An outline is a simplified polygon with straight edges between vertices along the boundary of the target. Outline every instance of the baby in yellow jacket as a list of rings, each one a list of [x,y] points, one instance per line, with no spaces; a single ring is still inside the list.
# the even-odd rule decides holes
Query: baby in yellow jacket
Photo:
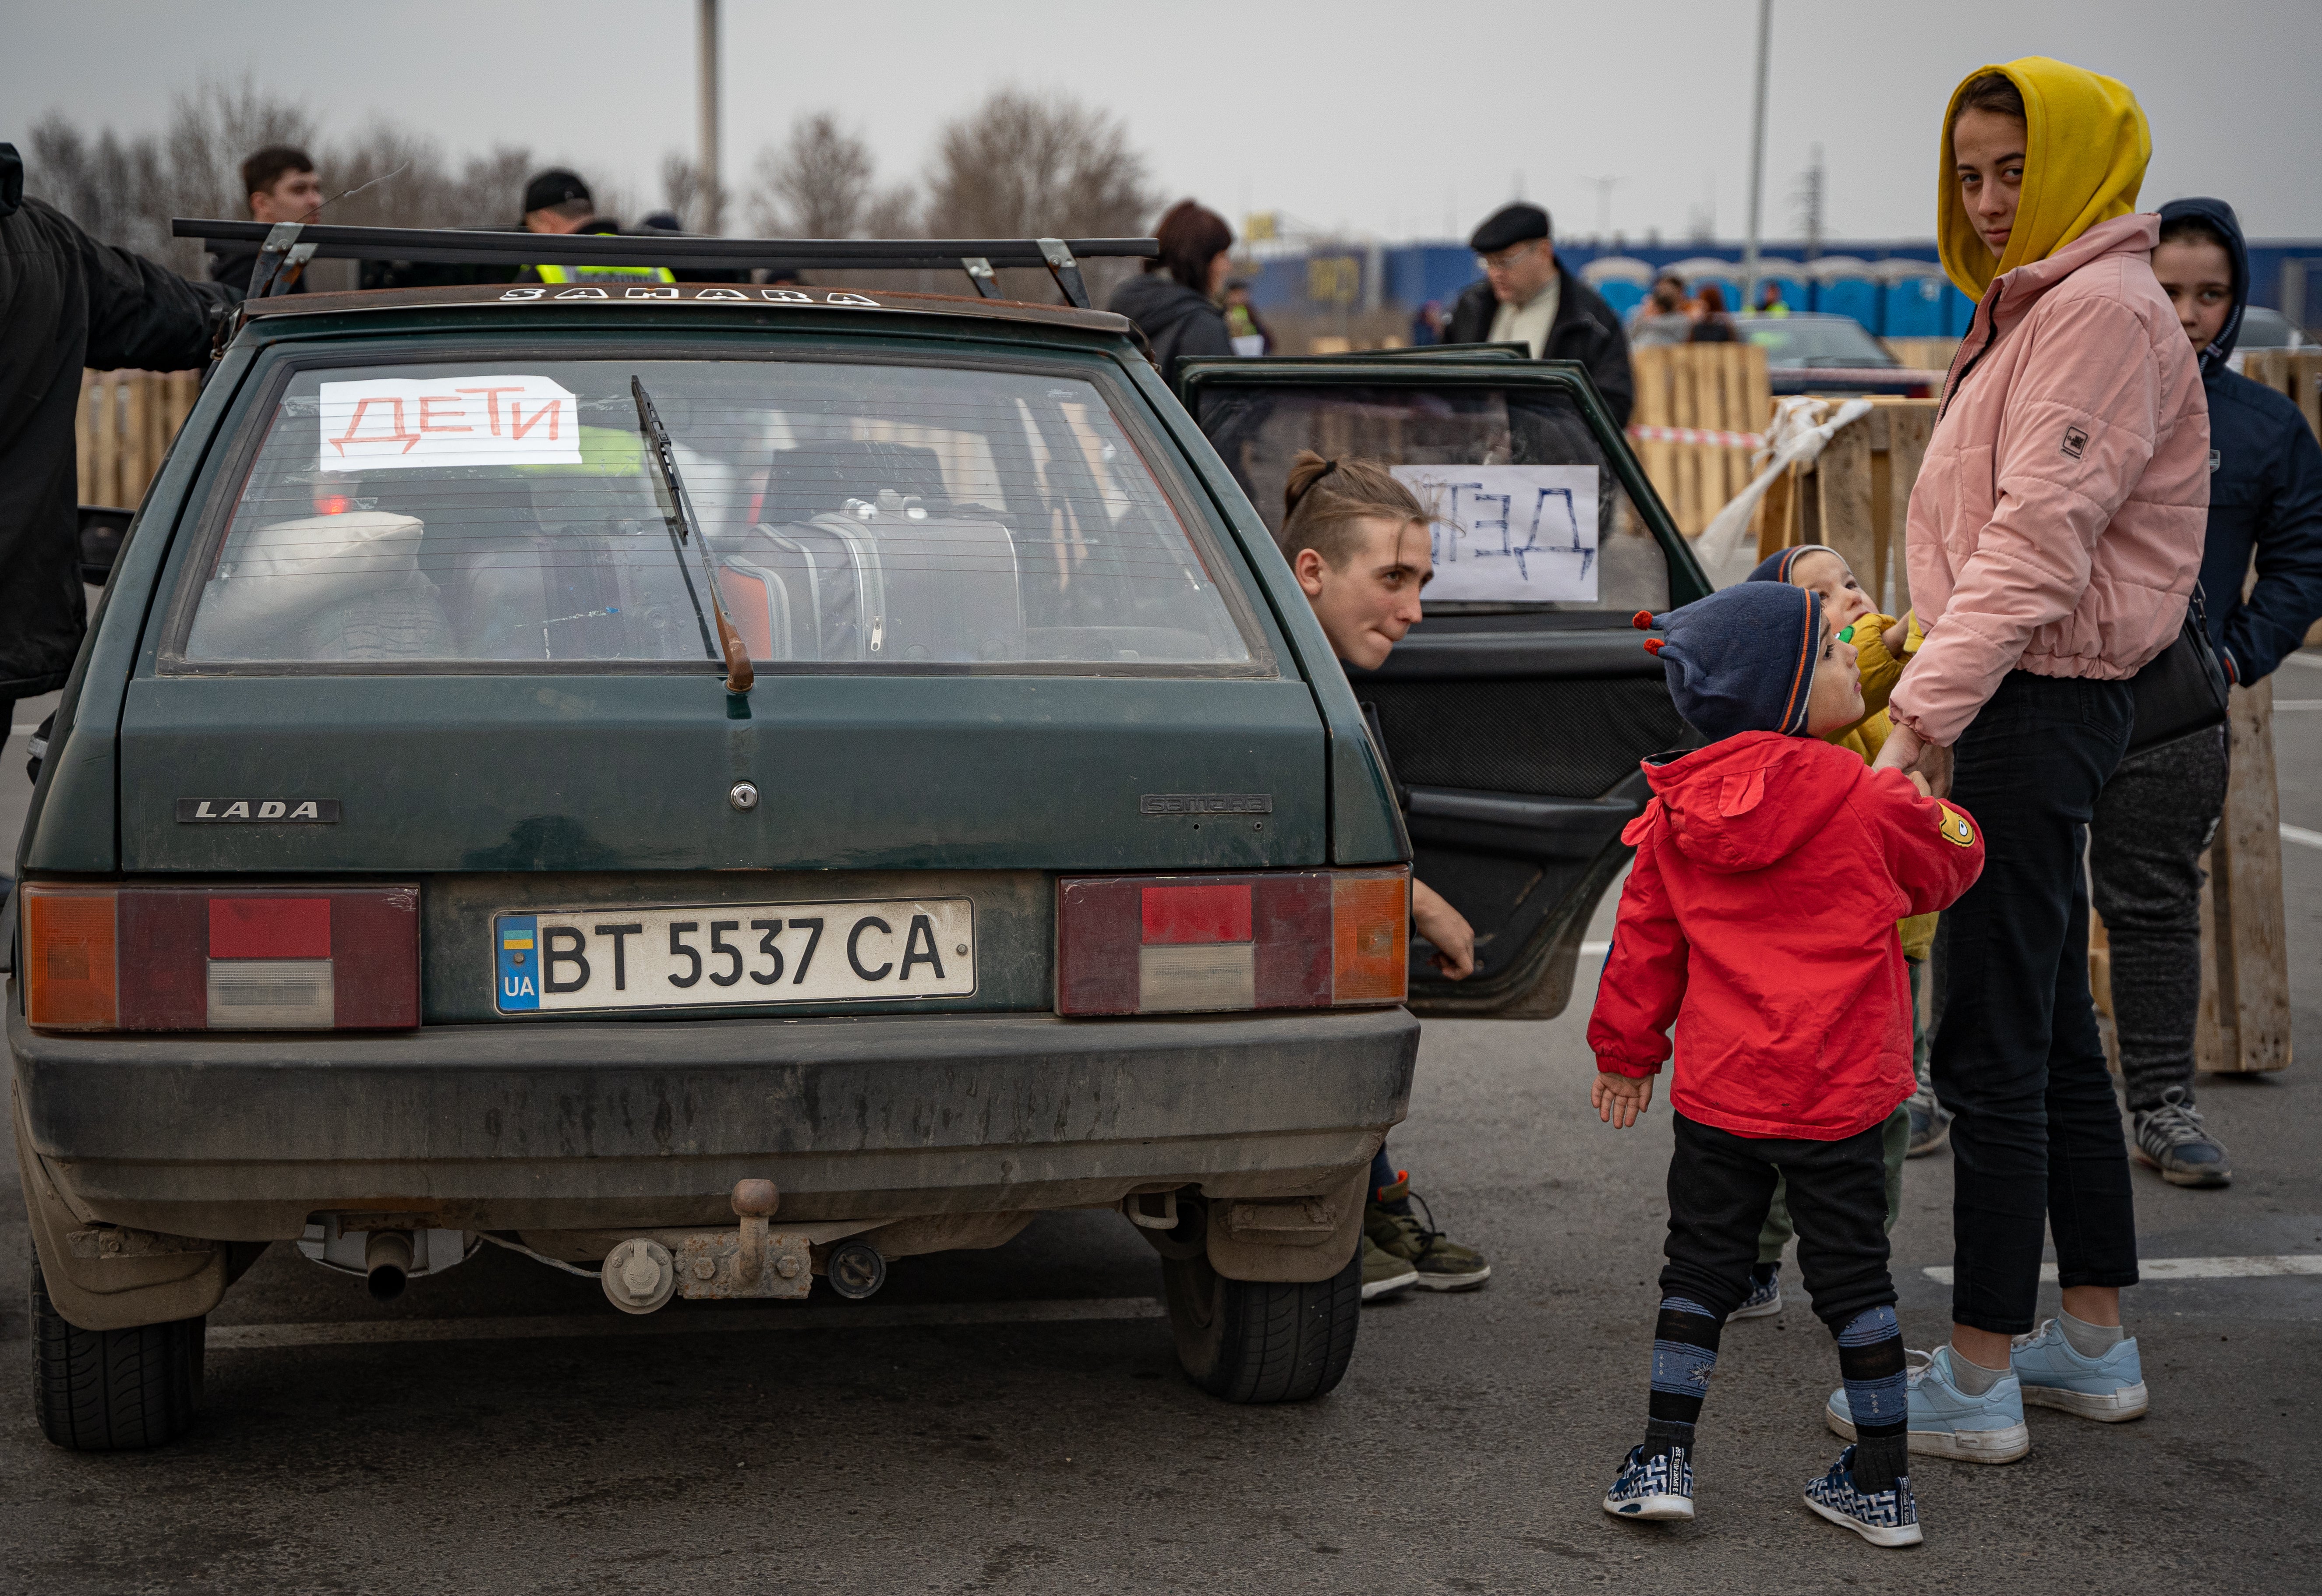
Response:
[[[1838,634],[1855,648],[1866,716],[1852,725],[1825,735],[1825,740],[1852,751],[1869,763],[1875,761],[1891,729],[1888,701],[1921,636],[1914,615],[1898,618],[1879,614],[1841,553],[1824,545],[1803,545],[1782,549],[1755,567],[1748,580],[1781,582],[1817,591]],[[1924,1005],[1919,1000],[1919,973],[1929,953],[1938,917],[1930,913],[1897,923],[1903,951],[1912,979],[1915,1065],[1920,1077],[1920,1091],[1897,1109],[1883,1130],[1889,1229],[1899,1211],[1902,1165],[1905,1158],[1940,1146],[1948,1123],[1926,1087]],[[1752,1292],[1734,1318],[1764,1317],[1780,1310],[1779,1259],[1791,1233],[1783,1191],[1778,1190],[1761,1236]]]

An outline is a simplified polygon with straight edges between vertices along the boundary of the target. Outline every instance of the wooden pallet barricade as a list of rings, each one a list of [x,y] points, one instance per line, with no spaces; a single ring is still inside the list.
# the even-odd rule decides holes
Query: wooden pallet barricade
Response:
[[[139,504],[198,395],[200,372],[83,371],[75,425],[78,502],[133,509]]]
[[[1753,344],[1737,343],[1655,346],[1631,351],[1636,397],[1629,429],[1644,469],[1682,532],[1697,536],[1722,507],[1751,480],[1751,452],[1759,446],[1771,406],[1765,351]]]
[[[1782,548],[1802,543],[1824,543],[1840,552],[1883,613],[1898,616],[1910,606],[1904,548],[1908,503],[1933,425],[1937,400],[1871,396],[1871,413],[1833,433],[1815,461],[1792,467],[1769,486],[1758,523],[1760,559]]]

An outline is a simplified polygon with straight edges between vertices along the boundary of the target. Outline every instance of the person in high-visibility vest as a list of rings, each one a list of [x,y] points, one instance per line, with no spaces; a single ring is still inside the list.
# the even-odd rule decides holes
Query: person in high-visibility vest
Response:
[[[535,175],[526,186],[523,223],[526,232],[545,234],[585,233],[618,233],[617,222],[597,215],[590,189],[578,175],[564,169],[551,169]],[[519,277],[549,284],[599,283],[674,283],[677,279],[669,269],[640,266],[541,264],[526,267]]]

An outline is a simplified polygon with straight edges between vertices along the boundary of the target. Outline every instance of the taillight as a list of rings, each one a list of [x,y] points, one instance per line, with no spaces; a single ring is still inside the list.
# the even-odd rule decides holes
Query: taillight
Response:
[[[406,1028],[419,1024],[418,893],[415,886],[365,888],[270,886],[260,888],[91,887],[27,884],[23,890],[23,959],[27,1018],[33,1026],[56,1030],[310,1030]]]
[[[1057,898],[1056,1012],[1066,1015],[1191,1012],[1399,1003],[1406,994],[1409,871],[1394,869],[1062,879]]]

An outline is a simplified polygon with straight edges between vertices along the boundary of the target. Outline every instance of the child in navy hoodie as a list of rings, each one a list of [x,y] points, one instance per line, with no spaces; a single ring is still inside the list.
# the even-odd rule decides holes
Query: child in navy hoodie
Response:
[[[1818,739],[1864,716],[1854,652],[1810,588],[1752,582],[1639,623],[1666,634],[1645,644],[1661,658],[1676,707],[1708,745],[1646,761],[1653,798],[1623,835],[1637,850],[1587,1035],[1600,1069],[1591,1094],[1601,1118],[1625,1129],[1646,1108],[1675,1030],[1670,1210],[1645,1443],[1631,1451],[1603,1504],[1616,1518],[1692,1518],[1692,1437],[1725,1319],[1748,1296],[1759,1236],[1778,1176],[1786,1181],[1802,1272],[1816,1313],[1835,1335],[1857,1440],[1805,1493],[1813,1510],[1883,1546],[1922,1539],[1906,1471],[1905,1358],[1888,1263],[1881,1126],[1914,1089],[1907,982],[1896,921],[1948,907],[1979,874],[1983,839],[1970,816],[1933,799],[1918,775],[1868,769],[1857,753]]]

